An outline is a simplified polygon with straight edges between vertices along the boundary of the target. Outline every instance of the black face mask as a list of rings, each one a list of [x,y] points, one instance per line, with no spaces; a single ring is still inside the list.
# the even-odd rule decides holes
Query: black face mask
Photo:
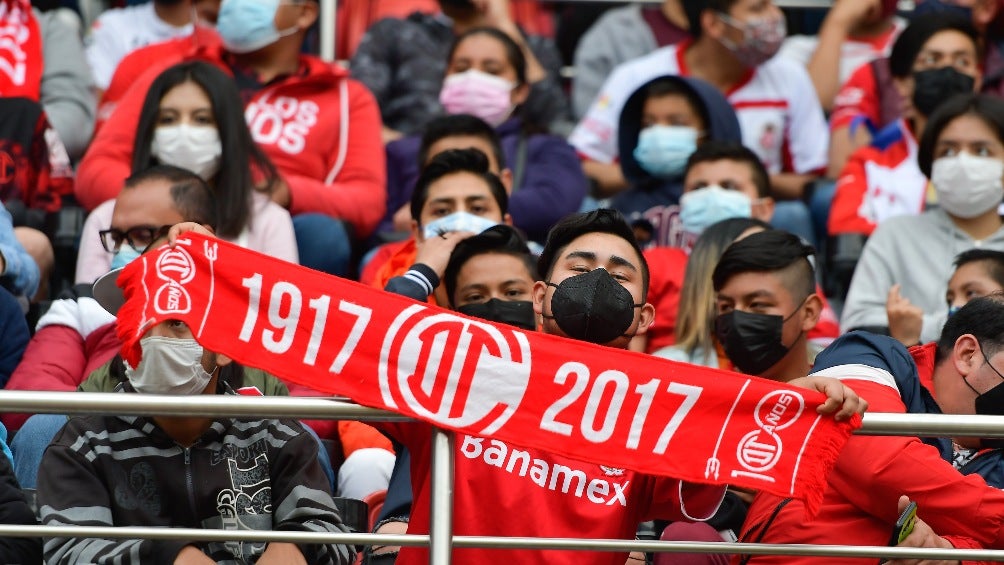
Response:
[[[634,337],[626,334],[634,320],[634,309],[644,304],[634,304],[631,293],[616,281],[605,269],[597,269],[565,279],[560,284],[546,283],[556,289],[551,299],[551,315],[544,318],[554,319],[558,326],[567,336],[592,343],[605,344],[621,336]]]
[[[975,400],[975,411],[977,415],[991,415],[995,416],[1004,415],[1004,383],[1002,383],[984,393],[977,396]],[[980,440],[980,448],[1004,448],[1004,438],[984,438]]]
[[[981,394],[977,393],[975,401],[975,411],[977,415],[1004,415],[1004,382]],[[980,440],[981,448],[1004,448],[1004,438],[985,438]],[[986,362],[997,374],[1004,381],[1004,377],[989,361],[982,349],[982,345],[980,345],[981,354],[983,354]],[[964,379],[965,384],[976,392],[974,388]]]
[[[914,108],[924,116],[930,116],[940,103],[954,95],[962,93],[972,93],[975,82],[975,78],[957,71],[952,65],[939,68],[914,72],[914,88],[912,100]]]
[[[736,310],[717,316],[715,326],[715,335],[729,359],[737,369],[746,374],[759,375],[783,359],[790,349],[782,340],[784,323],[799,311],[801,304],[790,317],[786,318],[779,315],[758,314]]]
[[[455,309],[460,313],[489,321],[502,323],[523,329],[532,331],[536,330],[536,320],[531,301],[505,301],[494,298],[486,302],[468,304]]]

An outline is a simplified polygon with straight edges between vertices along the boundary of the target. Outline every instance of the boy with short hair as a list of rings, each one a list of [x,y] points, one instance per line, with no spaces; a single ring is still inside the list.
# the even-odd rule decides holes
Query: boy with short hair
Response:
[[[934,530],[947,536],[955,547],[1001,547],[1004,528],[1004,494],[974,477],[963,477],[917,437],[853,436],[839,455],[816,519],[806,521],[802,503],[762,492],[757,495],[750,508],[740,541],[775,543],[832,544],[845,542],[845,532],[853,530],[857,544],[886,546],[899,513],[900,494],[918,502],[921,515]],[[717,299],[716,335],[731,362],[742,372],[784,382],[810,373],[810,366],[803,340],[818,318],[820,300],[815,291],[815,278],[809,258],[815,251],[792,234],[768,230],[737,241],[726,250],[712,276]],[[836,377],[867,399],[872,409],[883,412],[904,412],[909,398],[900,392],[899,378],[903,372],[894,368],[912,363],[906,350],[889,338],[855,331],[839,339],[816,358],[813,375]],[[751,556],[750,563],[817,563],[819,558],[783,556]],[[830,559],[826,563],[858,563],[858,559]]]
[[[705,228],[716,222],[733,217],[750,217],[769,223],[773,216],[775,203],[771,196],[769,175],[756,154],[742,144],[710,141],[699,147],[688,160],[684,180],[684,192],[680,204],[680,216],[683,229],[693,236],[701,235]]]
[[[1004,252],[987,249],[975,248],[958,254],[954,262],[955,270],[948,282],[946,297],[949,317],[972,299],[1004,291]],[[889,334],[907,346],[920,345],[924,311],[900,295],[900,285],[896,284],[890,290],[886,306],[889,328]]]
[[[386,282],[385,290],[425,301],[438,286],[450,256],[457,243],[494,225],[501,223],[512,223],[507,211],[508,195],[499,177],[490,171],[487,157],[477,149],[446,150],[432,159],[419,178],[412,196],[410,207],[412,215],[412,234],[417,250],[412,266],[400,276],[395,277]],[[419,284],[422,290],[417,294],[409,290],[415,287],[405,281]],[[446,296],[438,296],[436,301],[443,305],[448,303]]]

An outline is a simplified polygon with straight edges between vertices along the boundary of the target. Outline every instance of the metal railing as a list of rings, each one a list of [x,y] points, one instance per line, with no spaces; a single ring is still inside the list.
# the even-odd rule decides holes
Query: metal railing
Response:
[[[192,541],[271,541],[295,543],[335,543],[363,545],[430,546],[430,564],[449,565],[452,548],[562,549],[568,550],[714,553],[857,557],[1004,561],[1004,551],[866,546],[804,545],[539,538],[532,538],[453,535],[453,434],[436,430],[432,442],[431,526],[429,535],[309,532],[142,527],[85,527],[0,525],[0,536],[19,537],[89,537],[113,539],[180,539]],[[111,413],[125,415],[151,415],[278,418],[333,419],[344,418],[365,421],[406,421],[410,418],[390,412],[359,406],[345,399],[314,397],[259,397],[202,395],[183,397],[131,394],[17,391],[0,390],[0,412],[75,414]],[[1004,417],[867,413],[858,434],[897,436],[959,436],[1004,437]]]

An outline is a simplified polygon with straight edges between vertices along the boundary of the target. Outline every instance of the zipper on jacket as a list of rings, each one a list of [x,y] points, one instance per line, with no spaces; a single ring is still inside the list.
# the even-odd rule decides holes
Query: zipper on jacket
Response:
[[[184,450],[184,456],[186,480],[186,484],[191,514],[197,525],[199,519],[196,510],[192,469],[191,460],[191,449],[186,447]]]

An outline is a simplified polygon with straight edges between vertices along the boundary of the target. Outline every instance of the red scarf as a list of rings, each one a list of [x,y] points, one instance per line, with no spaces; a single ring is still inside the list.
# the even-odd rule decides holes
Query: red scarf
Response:
[[[132,262],[117,279],[127,301],[118,314],[118,333],[123,342],[122,356],[134,367],[141,357],[140,338],[154,325],[166,320],[184,320],[203,347],[323,392],[345,395],[363,405],[395,411],[452,430],[535,448],[586,461],[697,482],[733,484],[802,499],[813,513],[822,499],[828,473],[846,439],[860,421],[840,423],[815,413],[824,396],[809,390],[788,388],[775,382],[485,322],[291,264],[221,241],[187,233],[173,250],[165,246]]]
[[[40,86],[43,68],[43,56],[41,36],[38,23],[32,12],[30,0],[0,0],[0,97],[22,97],[37,101],[40,97]]]

